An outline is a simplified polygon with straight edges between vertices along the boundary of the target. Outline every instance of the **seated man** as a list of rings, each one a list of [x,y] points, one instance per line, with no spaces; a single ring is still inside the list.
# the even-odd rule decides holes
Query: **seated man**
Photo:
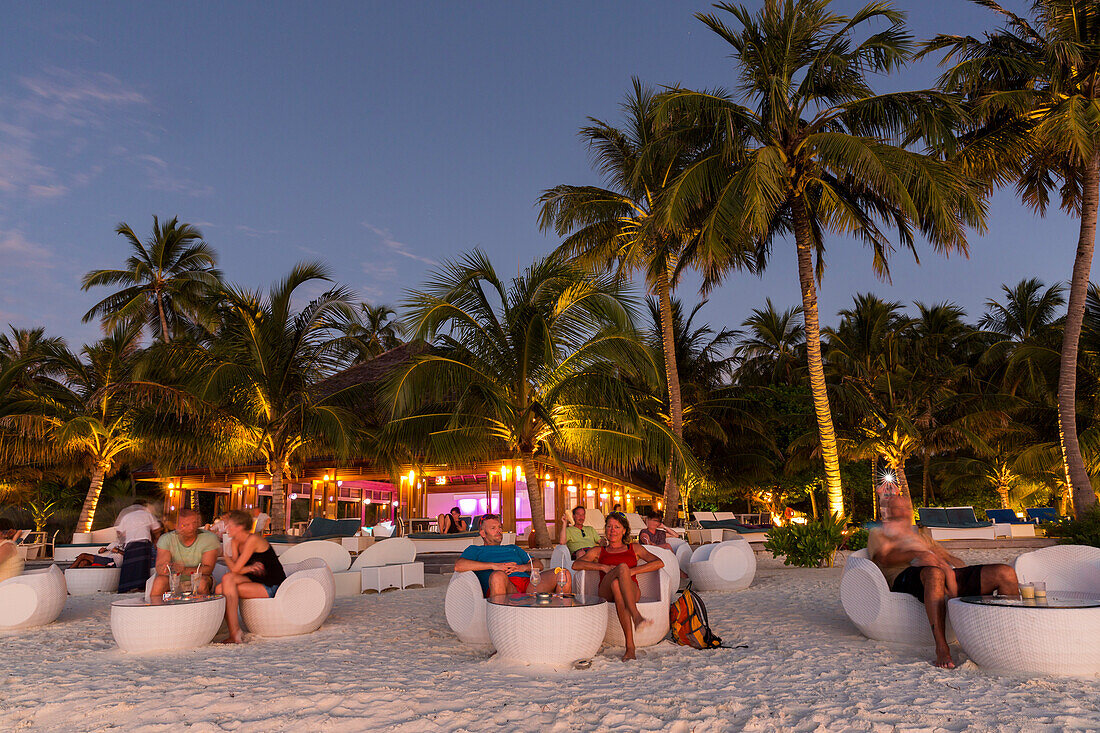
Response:
[[[156,603],[169,588],[168,566],[182,573],[184,579],[197,570],[201,575],[200,587],[191,589],[196,593],[208,594],[212,587],[212,574],[221,546],[216,535],[200,528],[201,515],[197,510],[186,508],[180,510],[176,530],[162,535],[157,543],[156,576],[152,586],[151,599]]]
[[[668,536],[678,537],[678,533],[664,525],[660,516],[651,511],[646,518],[646,528],[641,531],[638,536],[639,544],[656,546],[671,550],[671,546],[667,540]]]
[[[599,536],[597,531],[594,527],[585,524],[586,511],[584,506],[576,506],[571,513],[562,514],[562,526],[559,536],[559,544],[565,544],[572,559],[576,560],[593,547],[599,545]]]
[[[991,594],[1014,595],[1019,593],[1016,574],[1011,566],[1003,564],[967,565],[930,538],[918,532],[912,523],[912,507],[906,496],[894,495],[883,500],[883,527],[870,530],[868,541],[868,555],[882,571],[892,591],[911,594],[924,604],[936,644],[936,667],[955,668],[946,637],[946,606],[948,597]],[[954,593],[948,590],[953,585]]]
[[[122,563],[123,551],[120,542],[116,542],[106,547],[100,548],[96,555],[89,553],[80,553],[70,566],[70,569],[84,568],[89,567],[100,567],[104,568],[117,567],[121,568]]]
[[[487,514],[482,519],[479,532],[484,544],[467,547],[455,564],[455,572],[473,571],[477,577],[485,597],[518,593],[553,592],[556,588],[557,580],[552,572],[544,574],[536,587],[530,587],[530,571],[532,567],[542,569],[541,561],[530,557],[523,549],[515,545],[502,545],[503,534],[502,523],[497,515]],[[566,572],[566,592],[571,592],[571,574]]]

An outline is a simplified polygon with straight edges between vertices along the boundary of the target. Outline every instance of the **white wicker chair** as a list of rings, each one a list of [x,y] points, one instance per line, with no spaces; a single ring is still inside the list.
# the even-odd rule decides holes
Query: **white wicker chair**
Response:
[[[866,637],[882,641],[924,646],[934,645],[930,624],[923,604],[910,594],[891,592],[881,571],[871,560],[865,548],[849,555],[841,579],[840,593],[842,605],[848,617]],[[953,640],[954,635],[949,622],[946,629],[948,641]]]
[[[85,567],[83,568],[71,568],[64,571],[68,594],[75,596],[80,595],[89,595],[101,592],[113,593],[117,592],[120,575],[120,567]]]
[[[362,574],[358,569],[349,571],[352,561],[350,552],[341,544],[325,540],[312,540],[291,547],[278,558],[284,565],[297,563],[308,558],[321,558],[333,573],[336,590],[336,597],[353,597],[362,593]]]
[[[21,629],[49,624],[59,616],[66,602],[67,590],[64,574],[57,565],[51,565],[48,569],[32,571],[0,582],[0,629]]]
[[[635,632],[635,647],[654,646],[667,636],[669,629],[669,608],[673,594],[679,585],[679,565],[674,555],[664,548],[648,547],[649,551],[662,560],[664,567],[656,573],[646,573],[637,575],[641,596],[638,606],[642,616],[654,622]],[[610,646],[621,647],[625,645],[625,638],[616,613],[615,604],[608,602],[607,607],[608,619],[605,643]],[[587,595],[598,595],[599,575],[596,571],[582,571],[574,574],[579,578],[579,584],[574,586],[577,592]]]
[[[676,557],[681,571],[687,574],[693,551],[688,542],[682,539],[669,537],[667,541]]]
[[[1075,545],[1057,545],[1040,549],[1020,555],[1015,562],[1015,568],[1018,579],[1022,582],[1041,581],[1045,583],[1048,591],[1089,595],[1100,595],[1100,548]]]
[[[487,604],[480,584],[473,571],[454,572],[449,581],[445,599],[445,613],[448,624],[462,642],[474,645],[487,645],[491,644],[488,632],[486,616],[487,612]]]
[[[734,539],[699,547],[692,553],[687,572],[695,589],[702,591],[733,591],[745,589],[750,586],[754,578],[757,565],[754,552],[748,542],[743,539]]]
[[[335,585],[332,572],[321,558],[308,558],[295,564],[283,564],[288,578],[280,585],[273,598],[246,599],[240,600],[240,612],[246,626],[252,633],[262,637],[283,637],[310,633],[319,628],[331,612],[335,598]]]
[[[360,573],[361,581],[361,591],[374,590],[380,592],[388,588],[403,588],[410,584],[423,584],[423,563],[415,561],[417,551],[415,543],[407,537],[391,537],[375,543],[364,550],[355,560],[350,569]]]

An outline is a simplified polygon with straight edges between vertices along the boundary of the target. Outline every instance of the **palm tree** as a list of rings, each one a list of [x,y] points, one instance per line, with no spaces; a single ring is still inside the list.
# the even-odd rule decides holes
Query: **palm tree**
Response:
[[[448,462],[490,457],[493,450],[507,450],[520,461],[526,478],[533,523],[533,546],[549,546],[542,490],[542,477],[535,464],[536,453],[555,463],[567,455],[611,471],[655,464],[671,454],[682,465],[695,465],[664,421],[638,411],[639,388],[657,385],[656,366],[633,332],[631,302],[620,289],[617,278],[595,274],[557,256],[536,262],[509,284],[504,283],[484,255],[477,251],[442,268],[406,301],[406,334],[433,343],[433,349],[417,358],[395,378],[391,429],[399,438],[414,443],[428,434],[428,450],[435,461]]]
[[[97,343],[83,347],[79,354],[70,351],[57,341],[43,345],[42,369],[51,379],[28,390],[8,408],[10,425],[36,439],[8,445],[25,461],[52,463],[71,461],[80,465],[90,478],[90,485],[78,519],[78,531],[90,532],[104,479],[125,461],[140,455],[142,446],[132,427],[138,402],[135,397],[145,389],[134,379],[140,356],[140,329],[134,324],[117,326],[112,333]]]
[[[769,297],[764,308],[753,309],[752,314],[740,324],[746,331],[740,340],[736,352],[738,363],[736,370],[736,379],[740,384],[793,385],[800,383],[801,379],[799,364],[805,362],[804,348],[805,344],[803,325],[799,322],[802,316],[802,309],[798,306],[781,311],[776,309]]]
[[[895,247],[880,226],[894,226],[902,246],[914,250],[914,228],[942,252],[966,252],[965,226],[982,224],[984,206],[970,182],[945,163],[906,148],[900,140],[903,127],[950,103],[948,98],[932,91],[874,95],[867,79],[872,74],[888,73],[909,60],[913,44],[903,25],[904,15],[883,2],[871,3],[848,17],[829,12],[829,0],[767,0],[755,16],[746,7],[723,3],[715,6],[732,16],[738,27],[730,28],[716,14],[696,16],[730,45],[739,67],[739,96],[720,90],[697,92],[675,89],[667,95],[663,111],[670,125],[688,116],[722,141],[712,154],[699,156],[665,191],[662,208],[670,225],[681,228],[695,221],[700,206],[708,209],[696,256],[716,272],[729,257],[729,239],[752,241],[764,262],[776,237],[794,234],[805,324],[808,373],[821,447],[830,512],[844,513],[837,441],[822,362],[816,281],[824,271],[825,231],[850,236],[871,247],[875,272],[888,277],[888,257]],[[887,27],[860,39],[855,36],[874,21],[886,21]]]
[[[46,337],[44,328],[21,329],[10,326],[10,334],[0,334],[0,371],[14,367],[18,372],[17,377],[9,383],[9,387],[28,386],[30,382],[35,381],[42,375],[44,354],[64,347],[64,341],[59,337]]]
[[[202,309],[206,295],[220,282],[221,274],[216,268],[216,253],[202,239],[202,234],[197,228],[173,218],[162,226],[155,215],[152,236],[143,243],[127,223],[120,223],[115,231],[126,238],[132,251],[123,269],[103,269],[89,272],[82,278],[82,290],[88,290],[94,286],[120,285],[125,286],[93,306],[83,317],[83,323],[102,316],[105,328],[112,329],[119,323],[132,320],[150,328],[162,342],[166,342],[193,316]]]
[[[360,303],[357,309],[353,310],[351,318],[345,319],[337,325],[342,334],[340,338],[342,348],[346,350],[353,363],[365,361],[402,344],[395,310],[385,305],[372,305],[368,303]]]
[[[287,529],[285,478],[293,460],[320,455],[344,455],[360,436],[348,389],[326,394],[317,385],[342,365],[334,322],[350,316],[350,292],[336,286],[296,311],[291,304],[296,290],[307,284],[331,279],[322,264],[299,264],[265,294],[223,285],[222,326],[209,348],[181,344],[172,348],[181,359],[174,372],[194,375],[189,388],[198,400],[194,430],[178,429],[173,433],[161,428],[158,445],[173,455],[202,455],[222,461],[261,459],[272,480],[272,526]]]
[[[580,134],[587,143],[597,169],[603,174],[609,187],[560,185],[543,192],[541,199],[540,227],[567,236],[558,251],[588,265],[600,267],[616,264],[624,272],[641,271],[660,308],[663,357],[667,379],[670,427],[679,438],[683,436],[683,406],[672,322],[671,294],[680,268],[686,264],[682,256],[687,236],[656,225],[653,211],[666,186],[685,169],[696,149],[681,136],[659,134],[656,115],[657,97],[634,78],[632,92],[622,105],[627,122],[623,129],[590,117],[591,125],[581,129]],[[666,478],[664,498],[665,523],[678,522],[679,496],[674,465],[670,460]]]
[[[1044,364],[1057,362],[1058,335],[1056,327],[1065,303],[1064,287],[1057,283],[1046,288],[1038,278],[1024,279],[1012,287],[1003,284],[1004,303],[991,299],[986,301],[987,310],[979,322],[979,326],[987,331],[991,342],[983,358],[984,362],[1003,370],[1001,387],[1009,394],[1021,393],[1028,399],[1039,404],[1049,404],[1054,392]]]
[[[1030,21],[1005,9],[993,0],[972,0],[998,14],[1004,25],[981,41],[970,36],[939,35],[927,44],[926,53],[944,49],[957,62],[941,77],[941,88],[964,96],[970,103],[970,118],[959,131],[957,160],[969,171],[998,186],[1014,181],[1023,201],[1043,216],[1056,186],[1063,210],[1080,218],[1080,229],[1070,286],[1068,310],[1061,346],[1057,404],[1064,464],[1077,516],[1097,503],[1078,440],[1076,390],[1078,351],[1095,242],[1100,186],[1100,8],[1094,0],[1032,0]]]

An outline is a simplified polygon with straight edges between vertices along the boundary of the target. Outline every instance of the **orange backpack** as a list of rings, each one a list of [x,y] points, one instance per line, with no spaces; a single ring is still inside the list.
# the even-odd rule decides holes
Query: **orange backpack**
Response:
[[[709,627],[706,608],[701,599],[691,588],[690,583],[678,599],[670,606],[670,632],[672,640],[679,644],[699,649],[707,649],[721,647],[721,639],[714,634]]]

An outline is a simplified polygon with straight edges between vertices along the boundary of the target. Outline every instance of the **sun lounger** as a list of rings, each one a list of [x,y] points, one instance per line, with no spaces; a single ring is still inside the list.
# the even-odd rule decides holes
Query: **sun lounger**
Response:
[[[1035,537],[1035,522],[1021,519],[1010,509],[987,509],[986,514],[994,523],[994,529],[996,537]]]
[[[323,559],[313,557],[297,563],[283,564],[288,577],[279,587],[273,598],[242,599],[240,603],[241,617],[249,631],[261,637],[283,637],[311,633],[320,627],[330,614],[335,598],[335,585],[332,573]]]
[[[479,533],[473,531],[461,533],[417,532],[411,533],[406,537],[415,543],[417,553],[422,554],[446,552],[446,553],[461,552],[470,546],[484,544]]]
[[[1077,545],[1057,545],[1022,554],[1015,559],[1015,567],[1018,579],[1022,582],[1043,581],[1046,585],[1048,593],[1052,591],[1063,594],[1078,594],[1091,597],[1100,597],[1100,548]]]
[[[1047,523],[1060,521],[1062,518],[1058,513],[1056,509],[1052,507],[1038,507],[1025,509],[1028,518],[1039,523]]]
[[[918,508],[919,524],[929,529],[934,540],[977,539],[995,539],[996,535],[992,522],[988,521],[982,522],[977,520],[972,506],[965,507],[931,508],[924,507]]]
[[[71,568],[64,571],[66,582],[67,591],[69,595],[89,595],[101,592],[112,593],[117,592],[120,575],[120,567],[85,567],[83,568]]]
[[[357,518],[338,519],[334,520],[325,518],[315,517],[309,523],[300,536],[282,535],[270,535],[266,537],[276,551],[277,555],[281,556],[290,546],[309,540],[325,540],[330,539],[339,541],[341,537],[353,537],[361,528],[361,520]]]
[[[934,642],[924,605],[910,594],[891,591],[880,569],[871,560],[866,549],[862,549],[849,556],[844,567],[840,587],[841,603],[848,617],[864,636],[881,641],[933,647]],[[952,641],[954,635],[948,624],[948,639]]]
[[[32,571],[0,582],[0,630],[22,629],[49,624],[59,616],[66,602],[67,590],[64,574],[58,566],[52,564],[48,569]]]
[[[695,589],[703,591],[734,591],[749,587],[753,580],[757,565],[754,552],[745,539],[740,538],[699,547],[692,554],[687,571]]]
[[[61,563],[71,563],[82,553],[96,555],[100,549],[114,543],[118,540],[118,533],[115,526],[87,533],[73,533],[73,543],[54,545],[54,561]]]

